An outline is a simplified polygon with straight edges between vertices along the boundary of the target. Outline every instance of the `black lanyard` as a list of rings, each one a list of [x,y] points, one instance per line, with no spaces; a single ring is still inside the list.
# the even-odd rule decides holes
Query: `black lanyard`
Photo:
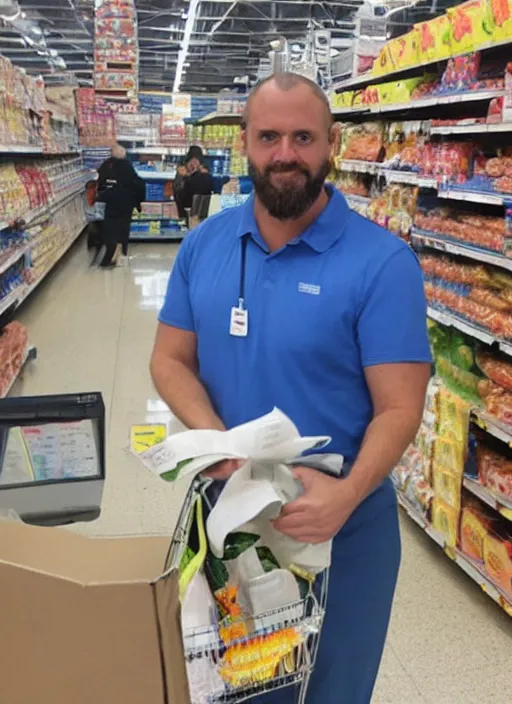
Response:
[[[239,300],[238,302],[240,310],[245,308],[245,279],[246,269],[247,249],[250,233],[244,234],[241,239],[241,256],[240,277]]]

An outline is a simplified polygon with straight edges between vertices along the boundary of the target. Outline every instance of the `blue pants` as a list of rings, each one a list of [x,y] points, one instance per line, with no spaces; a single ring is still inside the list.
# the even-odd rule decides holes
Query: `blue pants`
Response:
[[[384,646],[399,566],[401,553],[396,498],[390,481],[386,481],[362,503],[334,540],[327,601],[327,610],[320,641],[315,669],[310,680],[306,704],[370,704],[372,694]],[[298,697],[293,687],[251,699],[251,704],[294,704]]]

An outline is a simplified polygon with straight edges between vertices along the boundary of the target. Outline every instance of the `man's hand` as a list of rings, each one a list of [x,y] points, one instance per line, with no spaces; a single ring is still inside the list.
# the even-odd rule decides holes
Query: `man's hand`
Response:
[[[244,460],[232,459],[228,459],[217,463],[209,469],[204,471],[202,475],[215,480],[226,480],[239,469],[242,467],[245,462]]]
[[[351,485],[344,480],[328,476],[317,470],[304,467],[297,467],[294,471],[294,476],[304,485],[304,493],[296,500],[284,506],[279,518],[272,523],[275,529],[301,542],[317,544],[327,541],[333,538],[346,522],[359,503],[358,499],[352,491]]]

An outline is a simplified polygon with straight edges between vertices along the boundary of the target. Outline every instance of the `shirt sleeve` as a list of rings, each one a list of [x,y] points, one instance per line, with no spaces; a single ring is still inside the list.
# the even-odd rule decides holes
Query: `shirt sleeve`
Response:
[[[184,239],[180,248],[171,273],[163,306],[159,316],[159,322],[169,326],[175,327],[195,333],[195,326],[190,297],[189,277],[190,271],[190,234]]]
[[[390,257],[373,279],[366,293],[357,323],[357,332],[363,367],[389,363],[431,362],[430,348],[427,332],[427,310],[422,273],[417,258],[409,247],[404,246]]]

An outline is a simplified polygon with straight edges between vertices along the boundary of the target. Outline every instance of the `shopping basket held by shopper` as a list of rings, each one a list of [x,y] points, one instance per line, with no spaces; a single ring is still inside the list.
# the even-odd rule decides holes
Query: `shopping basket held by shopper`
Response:
[[[350,210],[343,196],[327,183],[334,134],[328,101],[316,83],[292,74],[279,74],[259,84],[248,99],[243,134],[255,194],[241,207],[227,210],[204,222],[184,240],[176,261],[161,314],[151,364],[155,386],[177,416],[190,428],[230,428],[278,407],[294,421],[302,435],[331,435],[330,452],[342,453],[350,470],[341,480],[298,466],[295,474],[305,487],[302,496],[285,507],[274,526],[289,536],[312,543],[334,538],[327,608],[315,671],[309,684],[307,704],[369,704],[380,661],[398,572],[400,553],[396,500],[388,475],[415,434],[420,421],[430,366],[422,276],[415,256],[404,242]],[[292,703],[293,691],[265,696],[264,702]],[[212,476],[225,477],[237,469],[236,463],[224,463]]]

